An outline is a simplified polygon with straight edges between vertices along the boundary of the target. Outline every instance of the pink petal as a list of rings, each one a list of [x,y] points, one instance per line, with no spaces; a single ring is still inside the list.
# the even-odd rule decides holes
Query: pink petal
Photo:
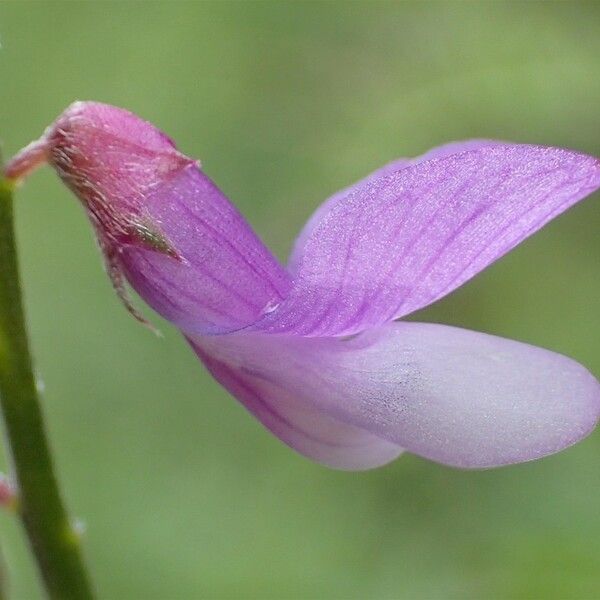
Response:
[[[283,298],[289,286],[288,275],[254,233],[243,217],[208,177],[192,164],[144,198],[144,210],[151,220],[160,224],[161,230],[178,253],[182,260],[135,245],[123,246],[119,258],[120,264],[129,282],[146,302],[161,315],[188,333],[216,333],[240,328],[255,321]]]
[[[337,197],[311,221],[301,236],[292,260],[294,285],[288,298],[274,311],[253,327],[258,330],[315,336],[351,334],[395,319],[428,305],[454,290],[550,221],[600,186],[600,162],[595,158],[559,149],[520,145],[484,146],[477,149],[424,161],[358,185]]]
[[[477,149],[489,145],[499,145],[504,143],[499,141],[479,139],[473,139],[456,142],[451,142],[434,148],[416,158],[401,158],[393,161],[376,170],[352,185],[339,191],[322,203],[309,219],[296,239],[292,252],[288,261],[288,268],[292,274],[296,272],[302,259],[306,241],[312,234],[314,229],[318,226],[326,214],[340,201],[350,193],[354,193],[364,188],[370,183],[379,178],[393,173],[409,166],[415,165],[425,160],[440,158],[461,152]]]
[[[585,437],[595,426],[600,415],[600,385],[586,369],[567,357],[536,347],[480,333],[439,325],[401,322],[388,325],[345,341],[336,339],[237,334],[212,338],[195,338],[193,343],[213,360],[227,364],[229,369],[258,390],[257,396],[265,391],[271,409],[293,412],[303,406],[312,417],[301,422],[302,431],[309,437],[314,434],[319,437],[327,426],[324,415],[365,431],[433,461],[464,468],[485,468],[532,460],[560,451]],[[249,400],[234,386],[216,375],[245,404]],[[318,450],[313,454],[300,450],[319,461]]]
[[[397,445],[359,428],[339,420],[298,398],[276,380],[271,380],[260,373],[251,372],[244,368],[236,368],[216,359],[204,351],[200,345],[190,340],[193,347],[213,376],[253,414],[271,432],[296,451],[319,463],[341,470],[364,470],[381,466],[397,458],[402,451]]]

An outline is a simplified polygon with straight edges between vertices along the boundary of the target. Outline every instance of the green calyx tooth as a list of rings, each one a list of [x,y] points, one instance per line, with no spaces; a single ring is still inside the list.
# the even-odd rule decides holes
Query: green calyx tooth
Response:
[[[147,248],[153,251],[165,254],[179,260],[182,258],[167,238],[155,227],[145,222],[133,222],[130,227],[130,231],[133,236]]]

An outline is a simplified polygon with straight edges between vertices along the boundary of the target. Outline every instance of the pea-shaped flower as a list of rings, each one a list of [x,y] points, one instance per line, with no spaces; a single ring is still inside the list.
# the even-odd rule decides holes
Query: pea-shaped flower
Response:
[[[386,464],[405,450],[448,465],[471,468],[485,468],[535,459],[556,452],[580,440],[593,429],[600,415],[600,384],[584,367],[562,355],[514,341],[443,325],[396,321],[449,294],[565,210],[600,187],[600,162],[595,158],[562,149],[479,140],[445,145],[417,159],[397,161],[328,199],[309,220],[296,241],[287,269],[281,266],[234,207],[194,161],[178,152],[172,141],[152,125],[121,109],[89,101],[71,105],[40,138],[18,154],[7,166],[6,176],[18,180],[42,162],[49,162],[84,205],[94,227],[114,285],[126,303],[125,279],[153,309],[180,329],[213,376],[280,439],[299,452],[319,462],[339,469],[366,469]]]

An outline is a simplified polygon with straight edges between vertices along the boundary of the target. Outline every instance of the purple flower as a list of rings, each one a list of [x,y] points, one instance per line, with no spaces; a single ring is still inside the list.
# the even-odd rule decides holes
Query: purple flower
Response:
[[[280,265],[233,206],[195,162],[178,152],[170,139],[148,123],[121,109],[90,102],[71,105],[41,137],[10,161],[5,174],[17,180],[46,160],[82,201],[95,228],[114,285],[125,300],[125,279],[153,309],[180,328],[212,375],[280,439],[299,452],[319,462],[339,469],[366,469],[386,464],[405,450],[454,467],[483,468],[536,459],[576,443],[593,429],[600,415],[600,385],[584,367],[562,355],[514,341],[443,325],[395,321],[451,293],[559,214],[600,187],[600,162],[595,158],[562,149],[480,140],[445,145],[417,159],[396,161],[324,202],[300,233],[286,269]]]

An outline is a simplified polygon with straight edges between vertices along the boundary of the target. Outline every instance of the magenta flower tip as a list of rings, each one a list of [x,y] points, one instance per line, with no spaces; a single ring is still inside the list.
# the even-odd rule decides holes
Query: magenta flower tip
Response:
[[[49,162],[86,207],[104,245],[119,244],[139,245],[179,258],[177,252],[169,243],[157,224],[146,216],[143,199],[152,189],[194,162],[177,151],[172,141],[155,127],[127,111],[100,103],[78,101],[69,106],[45,132],[42,137],[25,148],[8,163],[4,174],[10,179],[20,180],[44,162]]]
[[[49,162],[82,202],[95,229],[115,288],[133,312],[125,294],[126,281],[159,313],[182,331],[213,376],[271,431],[299,453],[336,469],[368,469],[387,463],[406,450],[435,461],[463,468],[486,468],[537,459],[570,446],[592,431],[600,417],[600,384],[588,371],[572,360],[552,352],[497,337],[440,325],[394,321],[443,298],[600,186],[600,162],[596,158],[563,149],[480,140],[447,144],[416,159],[397,160],[331,197],[316,212],[298,236],[286,270],[281,266],[215,184],[157,128],[125,110],[94,102],[81,102],[71,105],[39,139],[19,153],[6,167],[6,176],[19,180],[42,162]]]
[[[44,134],[48,150],[48,161],[84,204],[96,226],[98,233],[105,238],[105,243],[147,246],[151,250],[162,251],[173,256],[178,254],[160,230],[160,226],[145,214],[144,198],[155,188],[176,175],[194,162],[177,151],[172,141],[155,127],[127,111],[96,102],[74,102]]]

